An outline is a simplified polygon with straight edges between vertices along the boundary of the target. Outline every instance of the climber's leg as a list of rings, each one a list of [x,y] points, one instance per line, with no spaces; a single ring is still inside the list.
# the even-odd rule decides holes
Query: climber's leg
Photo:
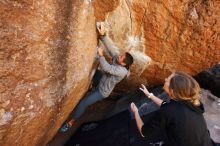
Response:
[[[66,123],[64,123],[60,129],[60,132],[65,132],[69,130],[74,123],[75,121],[76,120],[82,115],[88,106],[94,103],[103,99],[105,98],[101,95],[101,94],[97,88],[96,90],[92,92],[88,95],[83,98],[79,103],[76,108],[74,114],[72,115],[72,119]]]
[[[103,75],[103,72],[99,70],[96,70],[96,71],[92,80],[92,87],[95,88],[97,87]]]
[[[78,119],[84,112],[88,106],[94,103],[103,99],[105,98],[101,95],[101,94],[97,88],[96,90],[91,93],[87,96],[83,98],[77,106],[75,111],[73,115],[72,116],[73,119]]]

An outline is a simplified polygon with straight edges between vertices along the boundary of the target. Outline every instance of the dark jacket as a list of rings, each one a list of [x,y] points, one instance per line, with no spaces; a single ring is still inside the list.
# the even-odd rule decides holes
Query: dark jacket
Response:
[[[155,112],[155,113],[151,120],[144,124],[142,128],[142,134],[145,136],[152,134],[156,132],[159,132],[161,129],[165,131],[169,141],[169,146],[212,146],[212,142],[207,128],[205,120],[203,116],[204,110],[204,108],[202,104],[201,105],[197,107],[193,106],[190,102],[184,101],[176,101],[172,100],[168,103],[163,104],[159,110]]]

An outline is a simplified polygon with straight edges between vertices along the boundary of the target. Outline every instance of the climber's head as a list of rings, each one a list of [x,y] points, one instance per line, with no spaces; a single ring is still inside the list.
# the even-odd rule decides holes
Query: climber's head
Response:
[[[117,59],[117,63],[127,68],[128,69],[129,69],[133,62],[133,58],[131,54],[127,52],[123,54],[119,54],[118,58]]]

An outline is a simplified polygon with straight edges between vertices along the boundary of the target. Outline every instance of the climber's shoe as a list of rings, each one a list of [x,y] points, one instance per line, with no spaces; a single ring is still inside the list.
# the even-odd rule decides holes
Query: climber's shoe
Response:
[[[61,127],[59,130],[60,133],[64,133],[70,130],[72,126],[73,125],[68,124],[70,123],[65,122]]]

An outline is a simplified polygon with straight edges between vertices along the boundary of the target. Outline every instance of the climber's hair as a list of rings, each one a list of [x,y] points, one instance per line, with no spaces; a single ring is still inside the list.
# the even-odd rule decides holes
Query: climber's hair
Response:
[[[126,69],[130,70],[129,69],[133,62],[133,58],[131,54],[127,52],[125,54],[124,64],[125,62],[126,66],[125,64]]]
[[[201,90],[199,85],[195,79],[189,75],[185,73],[181,72],[175,72],[174,76],[170,79],[170,83],[169,90],[172,91],[173,96],[174,96],[173,98],[177,100],[183,100],[191,102],[194,106],[199,106],[200,104],[199,98],[198,100],[200,90]]]

